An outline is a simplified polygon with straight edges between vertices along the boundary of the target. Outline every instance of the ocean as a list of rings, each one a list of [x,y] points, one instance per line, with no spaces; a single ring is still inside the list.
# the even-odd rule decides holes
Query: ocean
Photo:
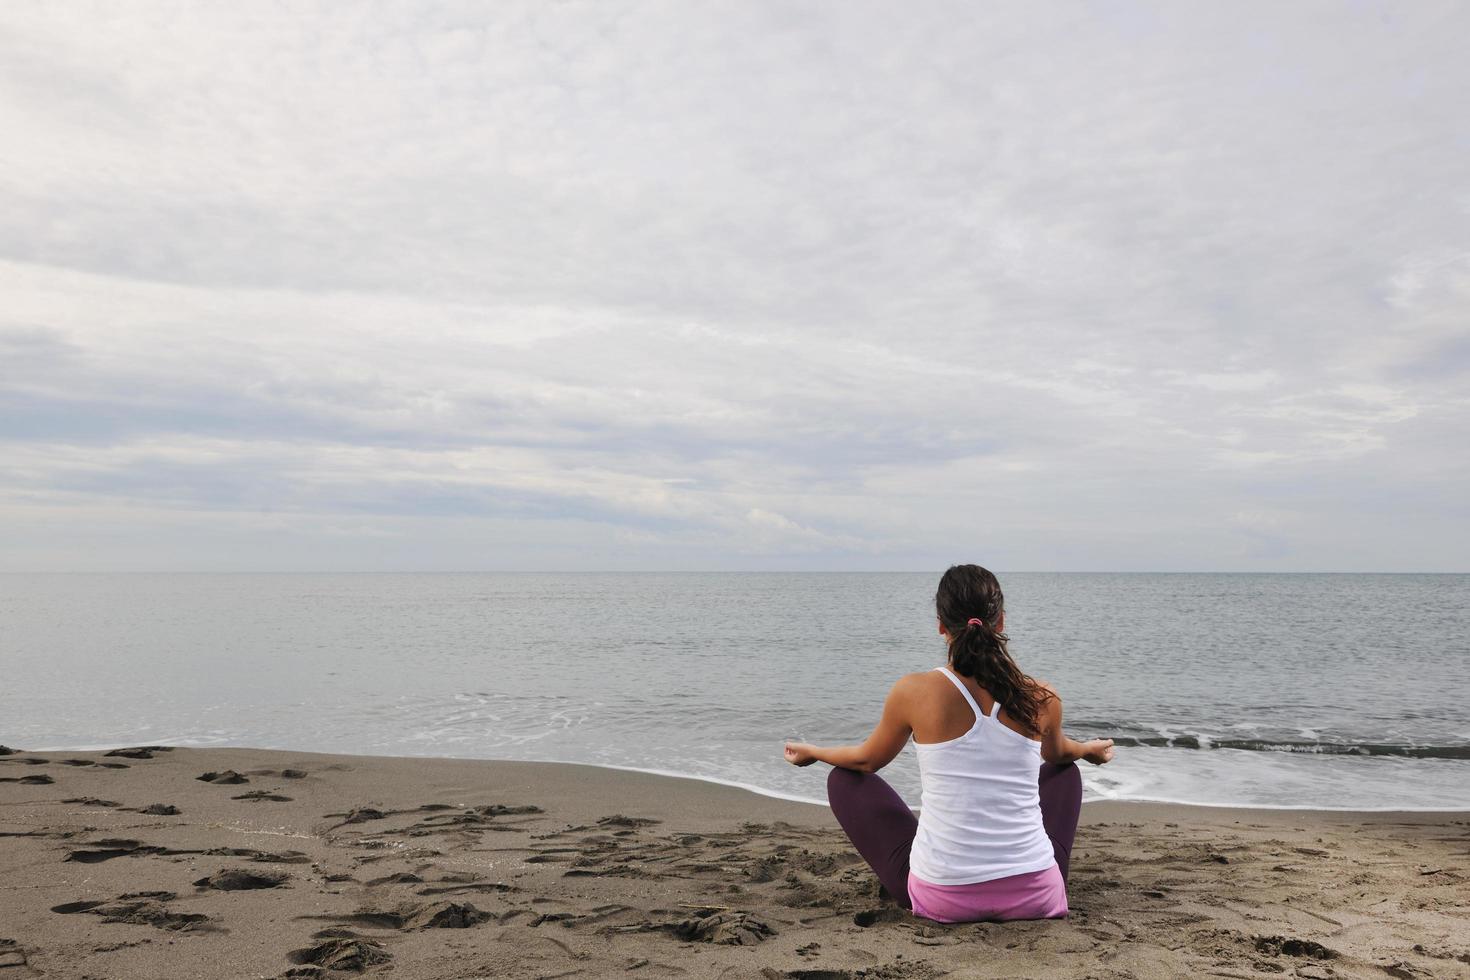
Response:
[[[922,573],[631,573],[80,575],[0,575],[0,743],[55,752],[139,744],[230,745],[367,754],[567,761],[685,775],[821,803],[825,766],[795,769],[780,758],[785,738],[837,745],[865,737],[896,677],[945,662],[932,608],[938,571]],[[1106,767],[1083,766],[1087,798],[1284,808],[1470,809],[1470,575],[1001,573],[1012,653],[1024,671],[1052,682],[1063,696],[1069,735],[1117,739],[1117,759]],[[912,745],[883,772],[911,804],[919,799]]]

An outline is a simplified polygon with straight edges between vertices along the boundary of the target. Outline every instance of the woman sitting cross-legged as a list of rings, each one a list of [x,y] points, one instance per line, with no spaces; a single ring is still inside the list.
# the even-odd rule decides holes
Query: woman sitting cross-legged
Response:
[[[1050,918],[1067,915],[1066,876],[1081,804],[1082,780],[1074,759],[1102,765],[1113,758],[1113,740],[1074,741],[1062,733],[1062,702],[1053,688],[1022,673],[1008,653],[1002,591],[993,574],[977,565],[958,565],[943,574],[936,596],[939,630],[948,641],[949,665],[900,678],[889,693],[878,726],[862,745],[827,748],[788,742],[785,759],[801,767],[821,760],[833,766],[828,778],[828,797],[837,820],[889,893],[917,915],[940,922]],[[912,734],[921,776],[921,809],[917,819],[889,784],[874,774],[897,755]]]

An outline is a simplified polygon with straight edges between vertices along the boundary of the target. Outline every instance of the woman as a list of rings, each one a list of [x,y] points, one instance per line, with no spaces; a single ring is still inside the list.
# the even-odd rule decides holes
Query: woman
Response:
[[[1113,758],[1113,740],[1074,741],[1062,733],[1062,703],[1055,689],[1022,673],[1009,655],[1004,627],[1003,595],[994,574],[976,565],[958,565],[944,573],[935,598],[940,633],[949,642],[948,666],[903,677],[890,690],[879,725],[862,745],[827,748],[788,742],[784,757],[794,765],[829,762],[828,796],[837,820],[889,893],[919,916],[942,922],[1064,917],[1067,913],[1066,874],[1081,803],[1081,778],[1074,759],[1101,765]],[[874,774],[897,755],[912,734],[921,775],[921,810],[917,819],[887,783]]]

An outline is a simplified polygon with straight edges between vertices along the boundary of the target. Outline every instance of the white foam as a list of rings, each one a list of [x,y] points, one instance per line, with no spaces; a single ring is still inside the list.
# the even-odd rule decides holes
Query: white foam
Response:
[[[1353,757],[1334,760],[1353,767],[1353,780],[1346,779],[1321,757],[1309,761],[1290,753],[1263,753],[1224,749],[1209,753],[1145,747],[1121,749],[1114,762],[1101,768],[1082,764],[1086,801],[1148,802],[1217,808],[1242,808],[1290,811],[1315,810],[1369,812],[1470,812],[1470,763],[1459,761]],[[826,807],[826,800],[737,778],[651,766],[562,757],[525,757],[506,761],[529,761],[579,765],[690,780],[744,790],[769,798]],[[1418,778],[1421,787],[1436,786],[1443,798],[1419,805],[1383,805],[1382,799],[1396,797],[1393,790],[1402,786],[1404,775]],[[1283,804],[1250,792],[1250,785],[1284,777],[1299,782],[1294,791],[1307,795],[1305,802]],[[104,751],[141,744],[135,740],[121,743],[92,743],[45,746],[27,751],[55,753]],[[187,737],[147,739],[152,744],[202,748],[228,747],[221,737]],[[292,751],[320,751],[348,755],[394,755],[394,748],[352,753],[331,749],[314,750],[256,745],[251,747]],[[882,773],[902,788],[913,779],[901,768]],[[1362,765],[1386,764],[1376,777],[1364,782]],[[419,758],[469,758],[462,755],[415,754]],[[1282,760],[1282,766],[1262,765],[1263,758]],[[1458,770],[1448,777],[1439,770],[1447,765]],[[1297,769],[1298,762],[1308,762],[1309,770]]]

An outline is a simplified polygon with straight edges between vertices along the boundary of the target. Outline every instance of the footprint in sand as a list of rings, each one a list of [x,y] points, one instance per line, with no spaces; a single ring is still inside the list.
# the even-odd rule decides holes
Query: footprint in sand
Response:
[[[32,785],[42,785],[53,784],[55,781],[53,777],[45,774],[38,774],[19,777],[0,777],[0,782],[5,782]]]
[[[16,940],[7,938],[0,938],[0,969],[15,967],[29,967],[29,962],[25,949],[21,947]]]
[[[928,980],[944,975],[924,964],[905,964],[900,962],[879,968],[874,973],[867,969],[852,971],[841,969],[799,969],[788,971],[778,971],[768,968],[762,971],[761,976],[773,980],[860,980],[867,977],[881,977],[896,980]]]
[[[783,971],[770,968],[763,969],[760,975],[767,980],[858,980],[869,977],[880,977],[892,980],[933,980],[946,973],[924,962],[899,961],[881,966],[856,970],[814,968]]]
[[[158,803],[154,803],[141,809],[138,812],[149,815],[178,815],[181,811],[175,806],[171,804]]]
[[[170,853],[164,847],[144,844],[138,840],[128,839],[103,839],[89,843],[89,848],[70,851],[64,861],[92,864],[127,856],[144,856]]]
[[[401,931],[416,931],[438,928],[464,929],[494,919],[494,914],[478,908],[472,904],[447,901],[439,901],[418,905],[410,905],[389,909],[366,908],[350,914],[311,916],[303,917],[353,923],[370,927],[395,929]]]
[[[692,916],[670,922],[659,923],[647,922],[632,926],[614,927],[610,932],[643,931],[664,931],[685,942],[698,942],[719,945],[756,945],[775,935],[776,931],[769,923],[749,912],[707,908],[699,910]]]
[[[231,797],[231,799],[253,801],[259,802],[264,801],[289,802],[293,798],[265,790],[255,790],[249,792]]]
[[[80,901],[53,906],[50,911],[60,914],[88,913],[100,916],[104,922],[151,925],[156,928],[178,931],[196,931],[211,928],[208,915],[196,913],[180,913],[171,911],[166,904],[178,898],[175,893],[166,891],[147,891],[125,894],[108,901]]]
[[[416,895],[425,896],[466,892],[478,892],[501,893],[515,890],[513,886],[500,881],[491,882],[478,880],[478,873],[452,873],[434,882],[427,882],[420,875],[410,872],[400,872],[368,880],[365,885],[369,887],[378,887],[397,884],[420,884],[426,886],[415,891]]]
[[[464,812],[489,817],[511,815],[538,814],[544,812],[541,807],[534,805],[519,805],[489,804],[470,808]],[[442,809],[443,805],[426,805],[420,809]]]
[[[620,814],[615,814],[600,818],[597,822],[598,826],[606,827],[639,828],[660,824],[660,820],[649,818],[633,817]]]
[[[391,955],[378,943],[371,940],[355,938],[331,938],[312,946],[291,951],[286,955],[291,963],[303,966],[313,966],[332,971],[362,972],[369,967],[385,963],[391,960]]]
[[[247,848],[231,848],[222,847],[199,851],[170,851],[169,854],[190,854],[197,853],[214,856],[242,857],[255,862],[270,863],[299,864],[309,863],[311,857],[303,852],[292,850],[277,852],[270,852]]]
[[[281,872],[255,872],[242,869],[226,869],[192,883],[201,888],[229,891],[263,889],[281,887],[289,880],[289,876]]]
[[[335,826],[339,827],[345,825],[383,819],[389,815],[381,810],[371,807],[364,806],[353,808],[346,813],[335,813],[327,814],[328,817],[338,817],[342,818],[340,823]]]
[[[516,890],[514,886],[501,882],[474,882],[470,883],[426,886],[415,890],[415,894],[422,896],[457,894],[468,892],[489,893],[503,893]]]
[[[105,757],[117,757],[137,759],[153,759],[155,753],[172,751],[172,747],[166,746],[142,746],[115,749],[105,753]]]
[[[196,777],[197,780],[219,785],[228,785],[249,783],[248,777],[234,770],[226,770],[221,772],[209,771]]]
[[[886,907],[881,909],[858,912],[853,918],[853,922],[860,927],[867,928],[882,923],[905,921],[912,920],[911,914],[901,909],[894,907]]]
[[[544,811],[536,805],[515,805],[491,804],[461,809],[441,804],[430,804],[419,807],[419,811],[437,811],[403,831],[416,836],[458,830],[476,831],[483,830],[497,831],[514,829],[514,825],[523,824],[526,820],[501,821],[496,818],[511,816],[528,816],[540,814]]]
[[[351,824],[384,819],[391,816],[426,812],[432,814],[400,832],[416,836],[453,830],[496,830],[511,829],[509,825],[495,821],[497,817],[541,814],[542,808],[532,805],[514,805],[492,804],[462,809],[449,804],[425,804],[414,809],[385,811],[371,806],[354,807],[345,813],[329,813],[324,816],[340,818],[339,823],[327,828],[326,832]]]
[[[242,857],[259,862],[296,864],[309,862],[309,856],[300,851],[268,852],[244,848],[174,849],[156,845],[150,845],[134,839],[105,838],[85,843],[84,847],[71,851],[65,860],[82,863],[98,863],[119,857],[199,855]]]
[[[92,797],[65,798],[61,802],[67,804],[72,804],[105,807],[119,807],[121,803]]]
[[[1337,952],[1314,941],[1280,936],[1258,936],[1253,939],[1255,949],[1271,955],[1282,955],[1320,959],[1332,959],[1338,956]]]
[[[256,768],[245,771],[247,776],[278,776],[282,778],[293,779],[305,778],[308,774],[305,770],[293,768],[279,770],[271,768]]]
[[[408,915],[399,928],[405,930],[419,930],[433,928],[468,928],[495,917],[490,913],[482,910],[471,904],[441,901],[419,907]]]

